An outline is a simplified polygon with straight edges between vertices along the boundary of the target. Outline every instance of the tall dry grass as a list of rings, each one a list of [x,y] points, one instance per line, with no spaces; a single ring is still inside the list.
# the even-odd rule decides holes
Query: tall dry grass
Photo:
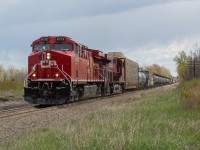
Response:
[[[0,83],[0,101],[18,100],[22,100],[23,98],[23,83],[21,82],[7,81],[3,81],[1,82]]]
[[[184,99],[183,103],[183,107],[186,109],[191,109],[196,108],[200,110],[200,80],[198,79],[194,79],[190,81],[187,81],[180,83],[179,87],[181,92],[181,94]]]

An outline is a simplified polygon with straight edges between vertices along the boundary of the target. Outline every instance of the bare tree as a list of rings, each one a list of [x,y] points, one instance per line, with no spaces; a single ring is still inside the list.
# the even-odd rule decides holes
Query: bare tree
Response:
[[[19,82],[23,82],[24,80],[27,75],[27,69],[23,68],[19,68],[21,69],[15,67],[11,65],[4,69],[3,65],[0,64],[0,81],[12,81]]]
[[[15,81],[15,77],[14,79],[15,75],[15,70],[16,70],[14,66],[10,65],[9,67],[8,65],[8,69],[7,73],[8,71],[8,76],[9,80],[14,81]]]
[[[0,64],[0,81],[3,81],[4,79],[4,75],[5,71],[3,67],[4,66]]]
[[[196,60],[200,60],[200,47],[198,43],[195,43],[193,46],[193,52],[192,50],[193,58]]]

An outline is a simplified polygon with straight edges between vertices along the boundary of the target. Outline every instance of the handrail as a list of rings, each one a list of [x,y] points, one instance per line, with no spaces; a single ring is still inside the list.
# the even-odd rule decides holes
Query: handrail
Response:
[[[103,76],[99,71],[99,75],[104,79],[102,80],[105,80],[105,76]]]
[[[39,63],[37,65],[36,63],[33,67],[32,72],[31,70],[30,74],[28,74],[26,78],[24,80],[24,87],[27,87],[27,80],[30,75],[34,72],[36,67]]]
[[[62,70],[58,67],[58,65],[56,65],[58,70],[60,71],[69,83],[70,84],[70,90],[72,91],[72,82],[68,78],[70,78],[71,79],[71,77],[64,70]],[[67,75],[67,76],[66,75]],[[67,77],[68,76],[68,77]]]

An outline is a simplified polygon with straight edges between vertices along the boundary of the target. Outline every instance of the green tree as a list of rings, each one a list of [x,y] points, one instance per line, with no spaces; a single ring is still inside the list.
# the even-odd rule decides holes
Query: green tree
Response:
[[[190,56],[186,56],[188,55],[183,51],[178,52],[178,54],[179,55],[175,56],[173,60],[175,61],[177,65],[185,63],[187,63],[188,59],[189,61],[191,57]]]
[[[177,53],[179,54],[175,56],[173,60],[176,62],[177,66],[177,70],[179,77],[180,80],[186,80],[187,76],[187,68],[188,70],[187,66],[187,62],[191,60],[192,60],[191,56],[189,56],[184,52],[186,51],[181,51]]]

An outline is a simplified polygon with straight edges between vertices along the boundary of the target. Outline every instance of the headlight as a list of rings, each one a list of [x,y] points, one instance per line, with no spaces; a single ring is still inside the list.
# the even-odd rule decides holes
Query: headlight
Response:
[[[31,76],[36,77],[36,74],[35,73]]]
[[[51,54],[49,53],[47,53],[47,59],[48,61],[51,57]]]
[[[59,75],[57,72],[55,75],[58,79]]]

